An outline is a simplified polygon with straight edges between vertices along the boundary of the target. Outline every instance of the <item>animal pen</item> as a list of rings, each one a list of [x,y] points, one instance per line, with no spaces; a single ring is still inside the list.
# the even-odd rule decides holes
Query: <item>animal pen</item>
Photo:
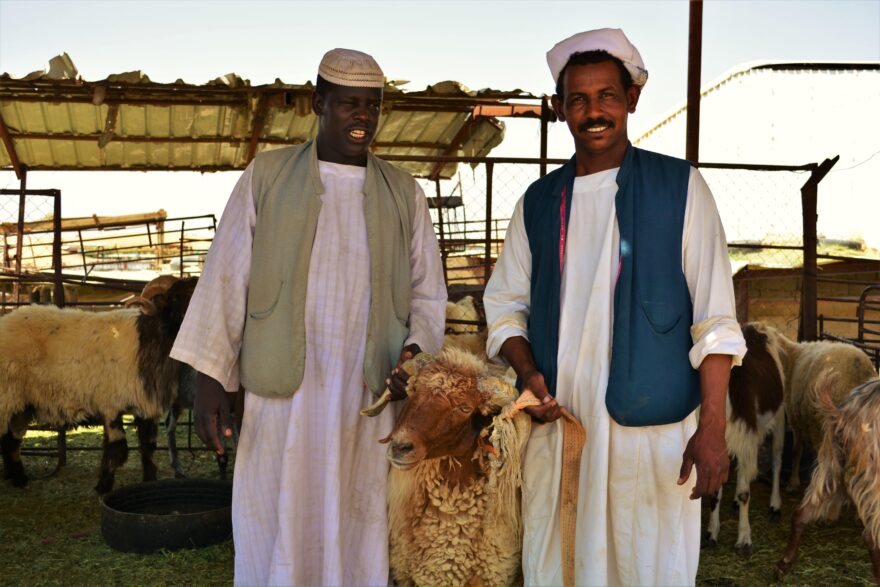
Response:
[[[21,187],[0,191],[0,313],[29,302],[84,306],[98,311],[118,305],[157,272],[198,275],[217,222],[212,215],[171,219],[162,211],[117,218],[98,216],[76,219],[63,217],[62,190],[30,190],[27,176],[44,170],[217,171],[243,170],[260,151],[303,143],[317,132],[310,108],[311,85],[275,84],[256,86],[231,75],[203,85],[154,83],[138,71],[92,82],[81,80],[67,55],[54,59],[49,72],[18,79],[0,75],[0,168],[15,170]],[[556,120],[546,96],[491,90],[471,92],[453,82],[442,82],[419,92],[407,92],[392,84],[386,86],[382,117],[373,152],[413,173],[426,193],[442,256],[445,277],[452,299],[469,293],[479,298],[501,250],[514,205],[530,183],[565,162],[547,157],[548,128]],[[763,320],[800,339],[830,338],[852,342],[880,361],[880,260],[844,243],[825,241],[816,232],[816,213],[822,180],[837,158],[791,166],[699,162],[699,166],[715,196],[728,238],[739,320]],[[492,157],[492,151],[503,139],[506,118],[534,119],[541,128],[533,157]],[[55,449],[41,449],[63,465],[67,451],[63,432]]]
[[[15,170],[21,188],[0,190],[0,230],[3,234],[0,279],[0,312],[31,301],[104,307],[119,305],[126,295],[140,290],[150,273],[198,274],[217,223],[212,215],[169,219],[163,211],[120,217],[63,218],[61,190],[28,190],[27,175],[45,170],[212,171],[242,170],[261,151],[302,143],[316,134],[316,119],[311,110],[312,85],[275,84],[254,86],[232,74],[203,85],[154,83],[138,71],[93,82],[81,80],[66,54],[52,60],[50,71],[20,79],[0,77],[0,167]],[[440,82],[421,91],[407,92],[392,83],[386,85],[382,116],[372,151],[415,175],[428,197],[451,299],[470,293],[478,300],[500,252],[515,203],[530,183],[565,162],[547,157],[548,126],[556,120],[547,96],[495,90],[469,91],[456,82]],[[761,319],[802,340],[824,337],[852,340],[877,358],[880,317],[873,313],[878,289],[861,290],[880,281],[880,261],[817,238],[816,213],[821,181],[838,158],[796,166],[698,163],[715,197],[729,240],[740,321]],[[532,119],[541,127],[536,157],[492,158],[491,151],[502,142],[507,118]],[[118,295],[96,294],[109,289]]]

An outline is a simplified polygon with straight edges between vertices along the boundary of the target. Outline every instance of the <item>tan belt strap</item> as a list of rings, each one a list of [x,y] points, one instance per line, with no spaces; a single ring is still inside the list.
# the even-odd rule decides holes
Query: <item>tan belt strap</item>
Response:
[[[586,439],[585,430],[579,421],[563,407],[563,439],[562,468],[560,488],[560,521],[563,580],[564,587],[574,587],[574,577],[577,510],[579,487],[579,474],[582,450]],[[527,389],[514,403],[516,412],[528,406],[538,406],[542,403]]]

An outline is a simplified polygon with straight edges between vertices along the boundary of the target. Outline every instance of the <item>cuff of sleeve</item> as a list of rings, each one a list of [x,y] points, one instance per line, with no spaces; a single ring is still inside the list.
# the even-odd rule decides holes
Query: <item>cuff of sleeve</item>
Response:
[[[239,365],[237,360],[225,370],[218,364],[206,359],[186,350],[173,347],[170,356],[173,359],[189,365],[198,372],[202,373],[214,379],[221,384],[227,392],[234,392],[239,390],[240,386]]]
[[[692,340],[694,344],[689,353],[689,358],[693,368],[698,369],[705,357],[711,354],[720,354],[733,356],[732,367],[740,366],[747,350],[740,326],[735,319],[727,317],[712,317],[693,325],[691,329]]]
[[[524,319],[514,316],[509,316],[500,319],[493,323],[489,331],[487,339],[487,358],[492,361],[503,364],[507,364],[500,352],[503,344],[507,339],[517,336],[521,336],[528,340],[528,334]]]

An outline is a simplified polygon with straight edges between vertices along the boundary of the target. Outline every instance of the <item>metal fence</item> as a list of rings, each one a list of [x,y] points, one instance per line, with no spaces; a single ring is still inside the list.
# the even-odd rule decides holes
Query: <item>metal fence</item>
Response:
[[[216,218],[210,215],[166,219],[164,212],[148,220],[100,219],[61,220],[61,193],[54,190],[0,190],[0,230],[4,239],[0,245],[0,309],[28,303],[54,303],[59,306],[70,305],[106,306],[119,304],[119,299],[94,299],[80,303],[78,292],[79,288],[137,291],[156,273],[187,275],[199,274],[216,228]]]
[[[816,211],[819,183],[837,159],[800,166],[700,164],[701,173],[713,193],[726,233],[737,288],[738,316],[741,320],[761,320],[775,325],[791,335],[815,340],[818,292],[817,259],[844,259],[826,248],[816,235]],[[18,283],[34,275],[45,277],[47,270],[62,267],[61,283],[87,283],[136,291],[146,279],[126,281],[94,275],[113,269],[128,273],[138,269],[160,270],[165,273],[198,274],[217,224],[213,216],[164,219],[163,225],[143,223],[139,226],[103,226],[98,230],[63,230],[57,253],[52,250],[54,226],[45,225],[40,231],[25,231],[20,242],[6,230],[2,244],[3,276],[20,275]],[[389,161],[459,162],[459,172],[450,180],[419,180],[428,200],[441,249],[446,280],[451,294],[482,290],[502,249],[507,227],[517,201],[532,182],[566,162],[558,159],[385,156]],[[0,222],[7,226],[23,217],[24,224],[52,219],[61,196],[31,190],[23,200],[18,190],[1,190],[0,195]],[[24,301],[6,286],[1,286],[3,304]],[[23,215],[17,209],[24,200]],[[20,259],[21,270],[14,268]]]
[[[732,265],[737,275],[738,317],[742,320],[760,320],[773,324],[792,336],[816,339],[817,259],[838,257],[826,252],[816,233],[816,211],[819,182],[835,163],[835,159],[821,163],[793,166],[700,163],[699,168],[714,196],[726,233]],[[486,282],[502,248],[507,226],[517,202],[530,184],[541,176],[542,167],[551,172],[566,161],[557,159],[419,157],[419,161],[461,163],[460,170],[453,180],[435,181],[419,180],[429,200],[432,217],[440,244],[449,292],[479,290]],[[386,157],[392,161],[403,161],[403,157]]]

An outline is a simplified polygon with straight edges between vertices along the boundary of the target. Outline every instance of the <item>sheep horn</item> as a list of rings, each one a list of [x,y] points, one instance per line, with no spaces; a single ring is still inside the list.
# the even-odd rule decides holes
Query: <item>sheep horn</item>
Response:
[[[404,362],[400,368],[404,371],[411,377],[417,374],[425,365],[434,360],[434,356],[429,353],[421,352],[414,357]],[[374,417],[381,413],[390,402],[394,401],[391,390],[386,388],[386,389],[376,402],[360,411],[360,415]]]
[[[154,316],[158,313],[158,311],[154,303],[150,300],[146,299],[141,296],[137,296],[125,302],[125,308],[138,307],[143,315]]]
[[[392,399],[392,394],[391,390],[387,388],[376,402],[364,409],[360,410],[360,415],[365,416],[374,417],[381,413]]]

